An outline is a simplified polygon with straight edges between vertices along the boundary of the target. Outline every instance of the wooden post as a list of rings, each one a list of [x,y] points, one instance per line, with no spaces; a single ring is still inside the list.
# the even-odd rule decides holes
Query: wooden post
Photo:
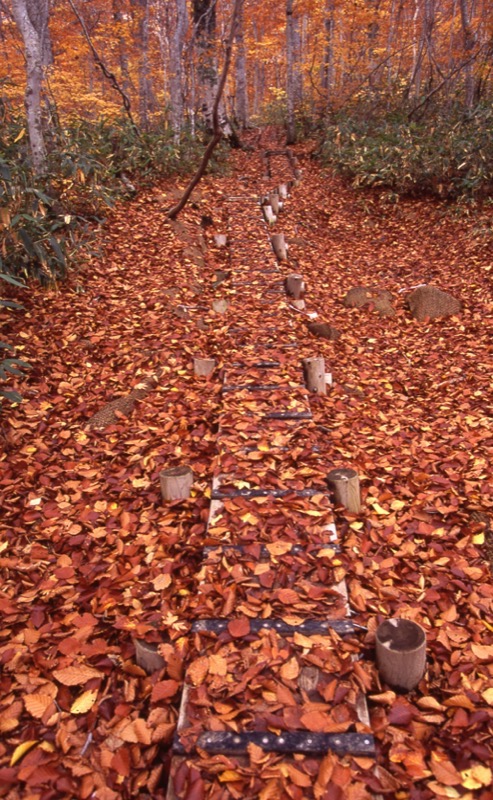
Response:
[[[285,241],[284,234],[278,233],[280,234],[273,234],[271,237],[271,242],[273,249],[278,261],[283,261],[287,260],[287,246]]]
[[[327,476],[327,480],[334,492],[336,503],[343,505],[346,509],[352,513],[359,513],[361,509],[360,488],[358,475],[355,470],[347,468],[339,468],[331,471]]]
[[[165,662],[163,658],[157,651],[157,645],[151,644],[135,639],[133,640],[135,648],[136,663],[141,667],[149,674],[164,668]]]
[[[309,357],[302,360],[305,382],[309,391],[321,394],[326,394],[326,385],[325,362],[323,357]]]
[[[187,466],[181,466],[162,470],[159,474],[162,497],[164,501],[186,500],[190,497],[191,490],[193,483],[193,472],[191,468]]]
[[[279,185],[278,190],[279,197],[283,200],[287,199],[288,197],[288,187],[286,183],[282,183],[284,184]]]
[[[214,237],[214,241],[217,247],[226,247],[227,243],[227,236],[224,234],[215,234]]]
[[[216,360],[211,358],[194,357],[193,362],[194,370],[194,374],[198,377],[210,377],[214,370],[216,366]]]
[[[215,313],[224,314],[227,310],[229,306],[229,301],[224,298],[217,298],[212,301],[212,308]]]
[[[298,274],[291,274],[286,277],[285,282],[285,287],[286,293],[289,297],[294,299],[299,300],[304,298],[305,290],[305,284],[302,276]]]
[[[270,204],[262,205],[262,211],[266,222],[270,225],[274,225],[277,219]]]
[[[275,192],[271,192],[269,195],[269,202],[276,217],[278,216],[280,211],[281,205],[279,201],[279,195]]]
[[[426,665],[426,635],[424,629],[419,625],[411,620],[400,618],[387,619],[378,626],[376,633],[376,657],[379,674],[383,681],[393,687],[405,691],[410,691],[417,686],[424,674]]]

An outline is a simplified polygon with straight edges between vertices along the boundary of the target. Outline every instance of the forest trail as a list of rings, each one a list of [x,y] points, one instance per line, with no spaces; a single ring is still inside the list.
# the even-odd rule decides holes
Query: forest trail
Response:
[[[265,459],[265,473],[244,459],[239,480],[299,490],[307,484],[321,487],[332,467],[352,466],[362,479],[362,514],[337,513],[338,576],[347,582],[353,622],[369,631],[358,639],[363,666],[358,679],[367,694],[378,765],[365,756],[284,762],[282,756],[251,750],[249,763],[236,766],[206,757],[201,778],[185,777],[183,797],[362,798],[380,792],[403,797],[491,797],[493,640],[491,575],[486,558],[489,533],[481,515],[492,515],[491,347],[493,246],[491,212],[461,217],[429,201],[385,201],[375,195],[357,194],[299,153],[303,174],[271,232],[283,232],[289,243],[289,268],[276,267],[258,199],[285,179],[285,158],[273,158],[273,177],[265,179],[261,151],[233,154],[227,177],[208,177],[175,224],[163,216],[178,189],[169,182],[116,209],[107,223],[104,253],[58,291],[32,291],[24,314],[11,317],[9,339],[34,369],[21,389],[25,402],[4,415],[0,485],[2,516],[0,608],[2,612],[0,730],[0,795],[9,798],[164,798],[184,672],[198,656],[198,635],[190,632],[191,621],[203,615],[200,585],[213,479],[224,469],[225,397],[221,392],[221,369],[232,380],[231,366],[267,359],[278,362],[291,385],[301,384],[301,359],[322,354],[335,382],[325,397],[303,397],[313,416],[302,425],[302,443]],[[379,620],[396,615],[416,620],[428,630],[428,672],[416,691],[406,697],[381,688],[372,660],[373,635]],[[412,320],[403,302],[406,291],[419,283],[433,283],[460,298],[466,307],[461,315],[425,325]],[[306,309],[342,332],[337,342],[316,338],[307,329],[306,316],[290,308],[283,291],[283,275],[296,270],[306,279]],[[163,506],[159,488],[159,470],[186,462],[194,469],[195,481],[191,500]],[[392,292],[396,316],[382,318],[373,309],[346,309],[341,302],[348,288],[376,284]],[[157,386],[139,397],[129,418],[117,413],[110,427],[90,429],[88,422],[108,403],[148,380]],[[161,651],[167,669],[148,676],[136,665],[133,639],[157,640],[164,627],[168,637]],[[210,380],[195,378],[191,360],[198,355],[217,359],[219,368]],[[216,247],[214,233],[228,233],[229,248]],[[316,535],[320,516],[310,514],[309,534]],[[213,300],[229,302],[223,314],[212,310]],[[226,576],[217,570],[217,589],[223,589]],[[219,658],[215,677],[225,677]]]

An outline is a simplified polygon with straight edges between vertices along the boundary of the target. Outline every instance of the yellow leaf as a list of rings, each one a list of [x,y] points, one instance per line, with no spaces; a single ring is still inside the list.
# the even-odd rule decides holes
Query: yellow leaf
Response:
[[[491,687],[487,689],[482,693],[482,696],[488,705],[493,705],[493,687]]]
[[[364,523],[360,521],[353,521],[350,525],[349,527],[354,530],[357,531],[361,530],[363,527],[363,525]]]
[[[16,143],[22,139],[25,135],[26,131],[24,127],[19,133],[15,139],[14,138],[14,143]]]
[[[219,782],[229,782],[234,781],[241,780],[241,774],[234,770],[229,769],[219,774]]]
[[[25,754],[35,746],[38,742],[38,740],[28,740],[17,746],[12,755],[10,763],[10,766],[14,766],[17,762],[21,760]]]
[[[71,713],[76,714],[80,714],[87,713],[93,706],[96,701],[98,693],[97,690],[87,690],[75,700],[70,709]]]
[[[254,515],[249,512],[246,513],[241,515],[240,514],[240,519],[243,521],[248,523],[254,525],[258,523],[258,518]]]
[[[376,502],[373,505],[372,510],[379,515],[387,515],[391,512],[383,508]]]
[[[406,505],[404,501],[400,500],[393,500],[390,505],[390,508],[395,511],[399,511],[403,509],[405,505]]]
[[[479,545],[483,545],[485,541],[485,537],[484,532],[480,532],[472,537],[472,540],[473,544]]]
[[[483,765],[476,765],[471,768],[461,771],[462,785],[468,789],[478,789],[484,786],[490,787],[493,779],[492,772],[490,768]]]

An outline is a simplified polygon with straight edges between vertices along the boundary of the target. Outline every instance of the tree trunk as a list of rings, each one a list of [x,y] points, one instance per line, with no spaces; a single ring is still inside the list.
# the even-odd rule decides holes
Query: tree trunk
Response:
[[[324,23],[325,27],[325,48],[323,69],[322,86],[325,91],[328,104],[330,108],[333,94],[334,82],[334,44],[335,22],[335,4],[334,0],[326,0],[325,19]]]
[[[236,44],[237,48],[236,53],[235,71],[236,75],[236,118],[241,129],[248,128],[248,92],[247,81],[246,58],[246,49],[244,39],[244,27],[243,0],[242,0],[239,13],[237,34],[236,35]]]
[[[47,151],[43,133],[41,104],[43,77],[43,68],[53,62],[48,24],[49,18],[49,0],[12,0],[12,11],[23,40],[26,63],[26,80],[25,103],[27,124],[30,148],[34,172],[38,174],[46,170]]]
[[[187,29],[188,23],[186,0],[175,0],[175,26],[170,41],[170,70],[171,120],[174,136],[175,145],[179,143],[184,121],[183,83],[182,56],[184,41]]]
[[[219,111],[222,95],[226,81],[231,61],[232,52],[239,10],[242,0],[235,0],[234,6],[232,11],[231,24],[226,46],[223,68],[214,99],[212,110],[212,120],[213,134],[211,139],[208,144],[198,168],[196,172],[187,186],[179,202],[167,211],[167,217],[173,219],[177,218],[176,217],[185,206],[189,199],[195,186],[198,184],[205,172],[209,161],[215,148],[223,136],[223,128],[220,121]]]
[[[475,103],[475,96],[476,92],[474,74],[474,59],[471,58],[476,42],[476,37],[471,25],[470,15],[467,0],[460,0],[460,5],[461,21],[463,37],[463,45],[466,62],[464,69],[465,73],[465,106],[467,110],[471,110]]]
[[[294,0],[287,0],[286,5],[286,85],[287,107],[287,138],[286,143],[289,145],[296,143],[295,106],[295,23],[295,19],[293,13]]]

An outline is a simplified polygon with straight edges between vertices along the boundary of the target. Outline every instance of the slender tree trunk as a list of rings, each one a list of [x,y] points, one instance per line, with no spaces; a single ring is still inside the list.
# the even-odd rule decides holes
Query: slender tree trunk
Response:
[[[476,37],[471,25],[471,20],[467,0],[460,0],[460,9],[463,39],[463,46],[466,62],[464,70],[465,78],[465,106],[467,110],[471,110],[475,103],[474,61],[471,57],[476,43]]]
[[[248,127],[248,91],[247,80],[246,57],[246,49],[244,39],[244,27],[243,0],[242,0],[239,13],[236,40],[236,59],[235,63],[236,81],[236,118],[241,128],[244,129]]]
[[[27,125],[33,169],[38,174],[43,172],[46,167],[47,151],[43,133],[41,104],[44,67],[52,63],[52,55],[48,24],[49,18],[49,0],[12,0],[12,11],[23,40],[26,63],[26,81],[25,102]]]
[[[186,0],[175,0],[175,24],[173,32],[170,38],[170,76],[169,76],[171,99],[171,119],[175,143],[179,143],[184,120],[183,80],[182,59],[183,46],[188,22]]]
[[[197,76],[202,98],[202,112],[207,131],[212,132],[213,128],[212,114],[213,110],[213,103],[217,85],[217,70],[214,49],[214,44],[216,29],[216,8],[214,0],[193,0],[194,35],[198,60]]]
[[[295,98],[296,92],[295,62],[296,46],[296,23],[293,12],[294,0],[287,0],[286,5],[286,71],[287,121],[287,144],[290,145],[296,142]]]
[[[330,107],[332,100],[334,84],[334,42],[335,20],[335,0],[326,0],[325,15],[325,19],[324,23],[325,29],[325,47],[324,58],[322,87],[325,91],[328,105]]]

